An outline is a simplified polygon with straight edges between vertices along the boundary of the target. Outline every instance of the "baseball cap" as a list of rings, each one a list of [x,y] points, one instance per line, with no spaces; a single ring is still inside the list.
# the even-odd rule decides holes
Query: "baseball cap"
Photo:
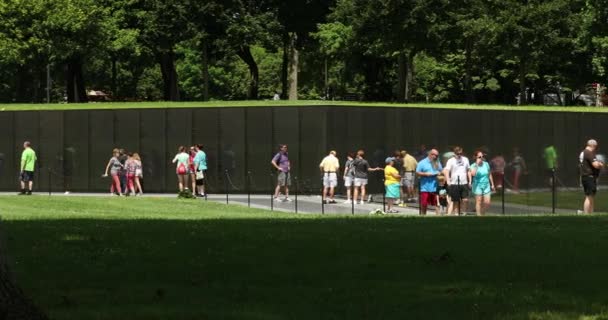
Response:
[[[594,146],[598,145],[597,141],[593,139],[591,139],[587,141],[587,145],[590,146]]]
[[[385,159],[385,163],[387,163],[387,164],[395,160],[395,158],[393,157],[388,157]]]

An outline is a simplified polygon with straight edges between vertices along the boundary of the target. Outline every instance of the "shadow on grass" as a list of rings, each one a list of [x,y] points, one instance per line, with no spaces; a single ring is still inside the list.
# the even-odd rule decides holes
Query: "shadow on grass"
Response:
[[[607,315],[605,285],[607,281],[608,217],[557,217],[553,218],[415,219],[393,218],[365,219],[337,218],[333,219],[279,220],[248,219],[179,221],[171,220],[62,220],[4,221],[13,268],[21,285],[54,319],[407,319],[577,319],[583,315]]]

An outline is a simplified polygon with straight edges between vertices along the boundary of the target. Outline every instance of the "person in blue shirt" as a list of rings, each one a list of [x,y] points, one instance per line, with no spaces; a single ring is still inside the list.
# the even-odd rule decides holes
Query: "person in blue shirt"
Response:
[[[441,173],[442,169],[441,163],[438,161],[439,151],[432,148],[427,157],[420,161],[417,165],[416,170],[416,174],[420,179],[420,197],[419,201],[421,210],[420,215],[426,215],[428,205],[436,206],[437,204],[436,192],[438,184],[437,181],[437,176]]]
[[[477,150],[474,157],[475,162],[470,166],[469,177],[469,184],[472,188],[472,193],[474,194],[476,201],[476,212],[478,216],[484,216],[491,203],[491,194],[495,189],[494,183],[492,178],[490,166],[484,157],[483,152]]]
[[[193,160],[194,166],[196,170],[196,186],[198,190],[197,196],[201,197],[205,197],[205,190],[204,179],[206,175],[207,165],[206,153],[202,150],[203,146],[202,144],[196,144],[195,147],[196,154]]]

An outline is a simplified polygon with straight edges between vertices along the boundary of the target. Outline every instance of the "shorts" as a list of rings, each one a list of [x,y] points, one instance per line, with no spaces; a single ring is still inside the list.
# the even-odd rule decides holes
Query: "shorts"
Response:
[[[289,172],[284,172],[282,171],[278,173],[277,184],[280,186],[291,186],[291,176]]]
[[[329,188],[336,187],[338,183],[337,176],[338,175],[334,172],[330,172],[332,173],[324,173],[323,178],[323,186],[327,188]]]
[[[469,195],[469,190],[467,185],[450,185],[449,188],[449,194],[453,202],[458,202],[462,200],[463,199],[467,199]]]
[[[395,199],[399,199],[400,197],[400,184],[398,183],[392,183],[394,184],[386,185],[385,188],[385,197],[388,198]]]
[[[345,177],[344,178],[344,185],[345,187],[349,187],[353,186],[354,178],[352,177],[347,176]]]
[[[490,194],[491,193],[491,189],[490,184],[485,184],[479,185],[473,185],[472,190],[473,194],[476,196],[485,196]]]
[[[23,171],[20,176],[21,181],[25,182],[29,182],[34,181],[34,172],[32,171]]]
[[[422,207],[426,207],[429,205],[435,206],[437,203],[437,196],[435,193],[429,192],[420,192],[420,204]]]
[[[368,184],[368,179],[364,178],[355,178],[354,181],[355,188],[356,187],[364,186]]]
[[[583,176],[582,175],[581,180],[583,187],[585,196],[593,196],[596,194],[597,190],[597,180],[595,177],[591,176]]]
[[[415,176],[413,172],[405,172],[401,180],[401,185],[408,188],[414,187],[415,180]]]
[[[438,197],[439,205],[443,207],[447,207],[448,206],[447,197],[445,196],[441,196],[443,197]]]

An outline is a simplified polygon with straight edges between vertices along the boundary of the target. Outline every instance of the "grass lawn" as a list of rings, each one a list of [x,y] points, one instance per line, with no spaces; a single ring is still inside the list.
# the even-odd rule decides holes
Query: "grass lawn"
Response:
[[[446,104],[436,103],[432,104],[420,103],[402,104],[386,102],[376,103],[351,102],[341,101],[304,100],[298,101],[279,101],[257,100],[255,101],[221,101],[199,102],[128,102],[124,103],[118,102],[75,104],[0,104],[0,111],[45,110],[73,110],[96,109],[126,109],[149,108],[193,108],[216,107],[254,107],[283,106],[287,107],[300,106],[341,106],[364,107],[384,107],[407,108],[427,108],[450,109],[473,110],[500,110],[523,111],[537,111],[552,112],[556,111],[573,112],[598,112],[603,113],[608,112],[608,108],[584,107],[529,106],[485,105],[451,104]]]
[[[506,193],[504,202],[532,206],[548,207],[549,209],[552,205],[552,192],[531,192],[529,193],[523,192],[518,194]],[[556,196],[556,208],[563,209],[582,210],[584,195],[582,189],[578,191],[557,191]],[[600,190],[596,198],[595,207],[595,212],[608,212],[608,196],[606,195]],[[494,196],[494,201],[501,201],[500,195]]]
[[[0,212],[8,250],[18,281],[28,294],[56,319],[608,319],[608,299],[605,286],[608,281],[608,216],[422,218],[325,216],[305,216],[256,210],[216,203],[160,198],[20,197],[0,197]]]

